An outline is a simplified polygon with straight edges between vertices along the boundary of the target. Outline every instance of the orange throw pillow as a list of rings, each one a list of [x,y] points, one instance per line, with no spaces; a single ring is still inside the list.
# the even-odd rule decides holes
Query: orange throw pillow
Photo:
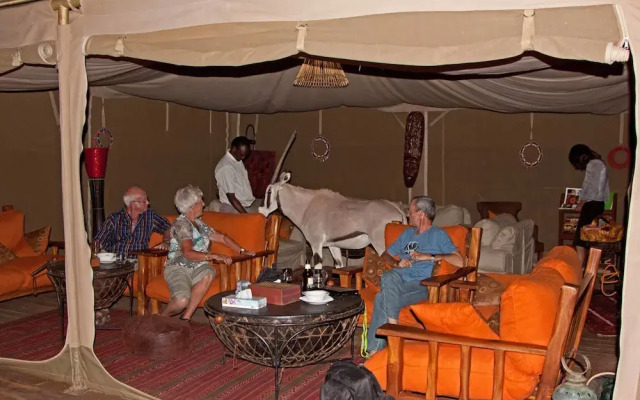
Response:
[[[475,338],[484,339],[495,340],[499,339],[498,335],[493,331],[484,319],[475,309],[470,303],[419,303],[410,306],[412,310],[420,321],[428,331],[451,334]]]
[[[25,234],[25,238],[27,242],[37,255],[41,255],[45,253],[47,249],[50,236],[51,226],[45,227]]]
[[[14,252],[10,249],[1,243],[0,244],[0,265],[6,263],[6,262],[14,260],[18,258]]]
[[[499,214],[490,210],[488,211],[489,219],[496,217]]]

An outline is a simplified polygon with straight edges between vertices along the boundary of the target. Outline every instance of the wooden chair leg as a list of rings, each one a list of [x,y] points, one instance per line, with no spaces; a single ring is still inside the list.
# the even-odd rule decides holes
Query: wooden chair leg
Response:
[[[146,314],[146,297],[143,292],[139,290],[136,297],[137,299],[137,315],[141,316]]]
[[[158,300],[154,299],[150,299],[151,313],[152,314],[159,314],[160,312],[160,303]]]

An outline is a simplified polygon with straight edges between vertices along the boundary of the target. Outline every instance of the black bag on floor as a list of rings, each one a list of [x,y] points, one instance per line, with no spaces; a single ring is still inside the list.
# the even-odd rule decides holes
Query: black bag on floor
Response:
[[[379,383],[373,374],[363,366],[357,365],[349,361],[338,361],[331,366],[327,372],[324,383],[321,388],[320,399],[323,400],[393,400],[393,397],[385,395]]]

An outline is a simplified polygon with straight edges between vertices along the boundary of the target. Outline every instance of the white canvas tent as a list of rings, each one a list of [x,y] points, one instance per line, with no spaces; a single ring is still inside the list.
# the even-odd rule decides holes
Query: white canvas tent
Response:
[[[63,209],[66,247],[69,323],[65,349],[53,359],[37,363],[1,359],[1,364],[70,378],[72,389],[91,387],[142,398],[146,396],[119,383],[107,374],[93,353],[93,297],[78,174],[88,85],[122,93],[176,102],[202,108],[246,113],[313,110],[344,105],[373,107],[422,106],[441,108],[468,107],[510,112],[531,111],[618,113],[630,108],[630,83],[630,68],[614,63],[628,59],[627,43],[632,51],[640,45],[640,6],[629,0],[610,5],[599,1],[471,0],[454,2],[420,1],[319,1],[199,0],[181,3],[168,0],[131,1],[117,0],[86,0],[78,10],[71,1],[53,1],[54,8],[62,7],[61,20],[68,11],[71,23],[57,26],[57,16],[47,1],[31,3],[0,9],[0,73],[0,90],[60,89]],[[638,383],[640,350],[633,346],[633,335],[640,323],[632,308],[640,299],[640,273],[633,268],[640,256],[640,250],[627,245],[620,359],[615,399],[640,398]],[[291,87],[299,61],[284,58],[303,54],[342,60],[350,74],[350,87],[331,92]],[[640,235],[634,184],[627,240],[633,243]]]

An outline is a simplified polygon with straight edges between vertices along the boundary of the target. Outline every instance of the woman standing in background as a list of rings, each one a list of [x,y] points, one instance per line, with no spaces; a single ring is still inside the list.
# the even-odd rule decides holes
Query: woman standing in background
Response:
[[[605,204],[609,199],[609,190],[608,173],[607,168],[601,156],[584,144],[576,144],[571,149],[569,153],[569,160],[575,169],[585,171],[585,175],[582,186],[576,211],[580,212],[578,224],[575,237],[573,243],[576,249],[582,266],[586,256],[586,243],[580,239],[580,232],[582,227],[589,224],[599,215],[603,213]]]

